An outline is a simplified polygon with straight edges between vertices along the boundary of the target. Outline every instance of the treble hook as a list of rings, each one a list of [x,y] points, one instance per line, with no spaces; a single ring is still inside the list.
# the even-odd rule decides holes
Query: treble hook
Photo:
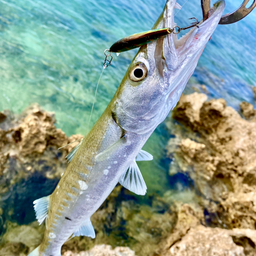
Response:
[[[256,6],[256,0],[253,0],[253,3],[247,8],[246,6],[250,0],[244,0],[242,4],[237,10],[232,13],[226,14],[221,17],[219,24],[225,25],[226,24],[231,24],[236,22],[242,19],[248,15]],[[203,13],[203,20],[206,20],[208,17],[208,13],[210,10],[210,0],[201,0],[201,5]]]
[[[113,59],[113,55],[112,57],[110,50],[109,52],[109,49],[105,49],[104,53],[105,57],[103,65],[104,69],[108,67],[111,63]]]

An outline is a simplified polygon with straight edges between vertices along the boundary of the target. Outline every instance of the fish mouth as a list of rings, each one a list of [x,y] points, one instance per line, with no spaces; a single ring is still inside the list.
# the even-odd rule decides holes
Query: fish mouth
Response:
[[[222,14],[225,6],[225,2],[223,0],[219,0],[221,1],[216,2],[213,6],[209,11],[207,17],[196,25],[191,30],[181,37],[179,39],[176,33],[172,33],[169,37],[171,37],[174,43],[176,49],[177,49],[183,45],[184,45],[185,41],[187,41],[191,34],[196,30],[205,30],[200,32],[201,35],[203,33],[201,32],[205,32],[207,26],[208,28],[208,33],[213,31],[215,30],[215,26],[213,30],[212,26],[218,24]],[[164,25],[168,27],[173,28],[176,26],[174,19],[174,11],[176,8],[181,9],[182,7],[177,4],[176,0],[168,0],[165,8],[163,17],[164,19]]]
[[[162,44],[162,57],[166,62],[167,66],[171,66],[170,68],[173,70],[175,62],[178,66],[181,55],[193,54],[196,52],[200,52],[200,54],[211,37],[214,31],[220,20],[226,3],[222,0],[215,3],[208,13],[208,17],[197,24],[192,28],[186,34],[179,38],[176,33],[170,33],[165,39]],[[174,14],[175,8],[182,8],[177,4],[176,0],[168,0],[165,6],[164,10],[162,14],[156,23],[154,28],[173,28],[176,26],[174,18]],[[172,61],[174,64],[167,63]],[[167,60],[171,57],[171,60]],[[169,55],[171,51],[171,56]],[[160,45],[157,46],[160,48]]]

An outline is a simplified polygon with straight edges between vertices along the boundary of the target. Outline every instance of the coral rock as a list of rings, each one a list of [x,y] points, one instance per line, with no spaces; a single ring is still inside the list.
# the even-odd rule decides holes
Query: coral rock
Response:
[[[4,241],[10,243],[21,243],[27,246],[28,247],[34,247],[38,245],[41,241],[42,239],[42,235],[35,229],[32,227],[23,225],[15,228],[10,229],[6,234],[4,237]]]
[[[185,115],[183,119],[177,119],[186,126],[187,130],[186,134],[182,134],[178,147],[172,151],[175,159],[176,167],[180,167],[183,172],[187,172],[193,180],[197,190],[201,192],[205,197],[219,203],[214,205],[214,201],[209,205],[205,205],[206,218],[209,225],[213,226],[231,228],[246,228],[255,229],[256,215],[256,208],[255,204],[256,192],[256,177],[255,173],[256,167],[256,122],[243,119],[233,108],[227,106],[225,100],[221,99],[206,101],[200,104],[200,109],[191,107],[203,98],[196,93],[186,96],[186,110],[177,108],[174,117]],[[196,126],[194,121],[187,122],[186,120],[195,120],[194,116],[197,116]],[[194,130],[196,130],[200,136],[194,136]],[[170,166],[172,176],[175,171]]]
[[[63,256],[135,256],[135,255],[134,251],[133,251],[127,247],[117,247],[114,249],[112,249],[110,245],[96,245],[96,246],[91,249],[91,250],[83,252],[75,253],[68,251],[63,254]]]
[[[244,249],[243,247],[239,246],[234,242],[232,236],[232,232],[231,234],[226,230],[215,228],[208,228],[201,226],[196,226],[198,227],[191,228],[185,236],[171,247],[168,254],[165,256],[199,256],[197,255],[204,256],[231,256],[235,255],[240,256],[245,256]]]
[[[205,94],[201,94],[196,92],[190,95],[182,95],[175,109],[174,109],[172,114],[175,119],[183,122],[190,126],[192,128],[196,129],[200,123],[200,118],[199,116],[200,112],[199,112],[203,104],[207,99],[207,97]]]
[[[0,112],[0,122],[4,121],[5,120],[7,116],[2,112]]]
[[[172,232],[171,232],[167,238],[162,240],[159,247],[159,254],[165,256],[169,249],[170,248],[176,243],[181,240],[192,227],[197,227],[200,223],[199,219],[198,217],[203,214],[198,214],[192,207],[187,204],[185,204],[178,207],[179,209],[177,213],[177,218],[176,225]]]
[[[51,114],[43,111],[38,107],[34,106],[28,113],[28,114],[20,125],[14,129],[13,136],[14,140],[19,143],[20,151],[24,156],[29,155],[35,153],[43,153],[48,145],[56,145],[58,148],[68,143],[68,139],[64,132],[58,129],[54,126],[54,120]]]
[[[247,102],[241,102],[240,105],[241,111],[243,115],[246,119],[253,119],[251,118],[255,117],[256,113],[256,111],[253,106],[253,105]]]

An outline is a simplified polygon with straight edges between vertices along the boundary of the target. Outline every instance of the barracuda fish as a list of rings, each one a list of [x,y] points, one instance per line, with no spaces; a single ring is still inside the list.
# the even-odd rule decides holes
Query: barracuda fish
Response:
[[[139,161],[152,160],[152,156],[141,149],[149,137],[160,123],[164,121],[169,112],[175,107],[185,87],[197,64],[198,60],[221,18],[225,6],[224,1],[219,1],[209,10],[207,18],[192,29],[180,39],[173,33],[142,46],[133,60],[116,93],[104,112],[87,136],[69,157],[70,162],[57,187],[50,196],[39,199],[34,202],[34,206],[39,223],[47,221],[42,243],[28,256],[60,256],[63,243],[71,237],[78,236],[88,236],[94,238],[95,234],[90,218],[112,191],[118,182],[126,188],[139,195],[145,195],[147,188],[136,162]],[[162,13],[152,29],[172,28],[175,26],[174,19],[175,0],[168,0]]]

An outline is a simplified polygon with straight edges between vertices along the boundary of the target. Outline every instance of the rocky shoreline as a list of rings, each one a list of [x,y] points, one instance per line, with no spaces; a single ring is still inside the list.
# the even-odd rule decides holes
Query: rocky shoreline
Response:
[[[172,135],[166,148],[167,156],[171,160],[168,181],[180,177],[192,185],[180,190],[180,198],[174,195],[172,187],[161,196],[149,197],[149,204],[141,204],[133,194],[118,185],[99,210],[91,218],[97,234],[94,240],[84,237],[76,237],[64,244],[61,255],[69,256],[116,255],[120,256],[137,255],[189,256],[256,255],[256,124],[255,111],[249,103],[241,103],[241,111],[246,119],[242,118],[240,114],[226,104],[224,99],[208,100],[206,94],[195,93],[188,95],[183,95],[174,111],[171,118],[165,123]],[[32,205],[33,200],[51,193],[67,165],[65,157],[83,136],[75,135],[68,138],[65,133],[55,127],[54,115],[43,111],[38,105],[34,105],[18,116],[6,111],[0,113],[0,209],[1,231],[0,255],[11,256],[24,256],[40,243],[44,227],[35,223]],[[73,141],[77,142],[58,151],[58,148]]]

